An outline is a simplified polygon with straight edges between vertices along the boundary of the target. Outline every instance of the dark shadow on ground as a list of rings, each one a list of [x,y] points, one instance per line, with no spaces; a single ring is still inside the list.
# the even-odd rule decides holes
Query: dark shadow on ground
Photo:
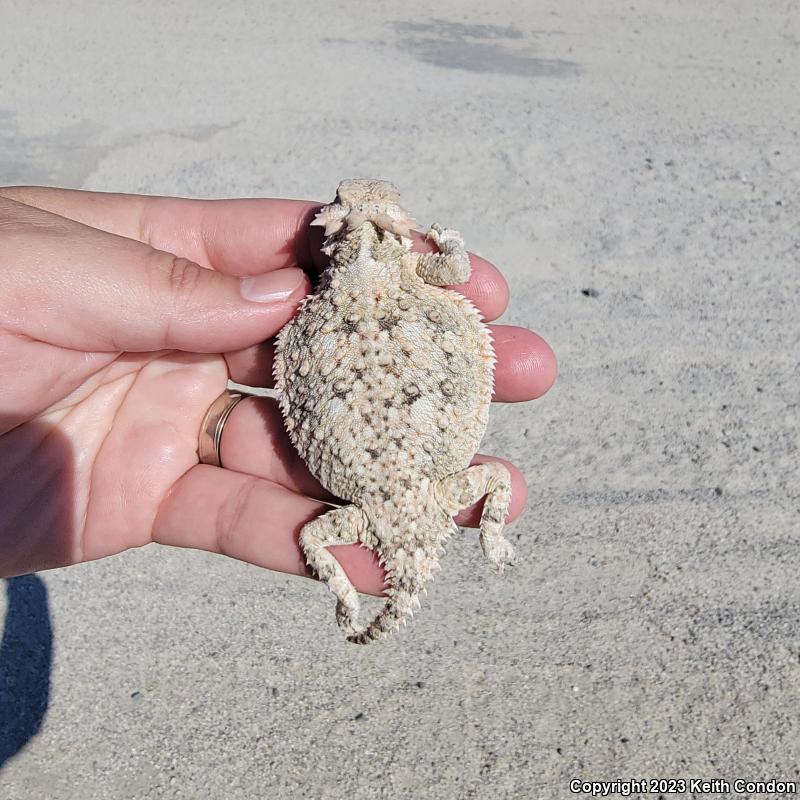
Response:
[[[6,580],[7,608],[2,638],[0,642],[0,769],[38,733],[45,717],[49,701],[53,635],[49,612],[47,589],[43,581],[35,575],[26,575]]]

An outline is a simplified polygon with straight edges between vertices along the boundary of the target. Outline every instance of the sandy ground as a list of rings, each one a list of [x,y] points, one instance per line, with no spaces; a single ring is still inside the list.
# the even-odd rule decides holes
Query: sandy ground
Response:
[[[800,634],[798,498],[800,237],[798,232],[800,12],[787,2],[542,2],[442,0],[432,16],[424,3],[302,4],[263,2],[32,3],[0,1],[0,181],[209,197],[260,195],[328,199],[340,178],[374,174],[395,180],[422,225],[436,220],[463,230],[471,248],[502,267],[514,292],[505,321],[532,327],[551,342],[561,361],[558,385],[539,402],[495,408],[484,449],[519,463],[530,482],[530,508],[513,529],[521,565],[504,580],[486,570],[473,531],[454,541],[424,610],[402,635],[370,649],[347,646],[333,624],[331,599],[324,587],[209,555],[153,547],[98,563],[10,582],[0,660],[0,796],[3,800],[125,798],[569,798],[571,778],[800,779]]]

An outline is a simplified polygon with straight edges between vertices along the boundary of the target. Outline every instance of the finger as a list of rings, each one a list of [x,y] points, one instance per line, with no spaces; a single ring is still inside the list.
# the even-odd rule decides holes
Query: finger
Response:
[[[493,400],[497,402],[517,402],[539,398],[553,385],[557,372],[556,358],[552,350],[544,340],[532,331],[519,327],[494,324],[490,326],[496,358]],[[250,386],[273,388],[274,341],[270,340],[239,351],[229,353],[225,355],[232,380]]]
[[[313,265],[308,238],[309,224],[321,204],[308,201],[271,199],[196,200],[191,199],[93,192],[47,187],[8,187],[0,190],[1,195],[114,234],[137,240],[231,275],[246,276],[283,268],[300,266],[309,270]]]
[[[321,203],[298,200],[266,199],[194,200],[190,199],[86,192],[42,187],[13,187],[0,190],[0,194],[102,230],[138,240],[227,274],[241,276],[296,266],[318,273],[328,264],[322,251],[323,231],[309,224],[320,207]],[[467,283],[454,288],[473,302],[486,320],[494,320],[503,313],[508,303],[508,286],[500,272],[485,259],[471,254],[472,275]],[[425,252],[435,248],[421,233],[413,232],[413,249]]]
[[[287,322],[310,286],[303,270],[289,268],[242,279],[219,273],[138,241],[107,233],[41,210],[0,198],[0,214],[5,221],[0,237],[0,271],[3,275],[5,300],[0,319],[12,332],[72,349],[100,351],[146,351],[176,349],[200,352],[220,352],[245,347],[273,335]]]
[[[312,475],[290,441],[285,429],[277,401],[271,398],[250,397],[237,404],[226,421],[220,449],[221,461],[229,469],[261,478],[280,485],[293,492],[328,501],[336,500]],[[472,461],[476,464],[494,460],[506,464],[512,476],[512,500],[508,521],[518,518],[524,508],[527,492],[524,478],[513,464],[494,457],[478,454]],[[478,504],[465,514],[459,515],[459,524],[477,526],[479,519]]]
[[[470,255],[472,270],[470,278],[466,284],[449,287],[462,294],[473,303],[480,313],[483,320],[488,322],[496,319],[502,315],[508,307],[509,297],[509,290],[507,282],[499,270],[486,260],[474,255]]]
[[[496,358],[494,395],[493,399],[500,402],[519,402],[535,399],[546,393],[552,387],[557,375],[557,362],[554,352],[542,338],[532,331],[521,327],[495,324],[490,326]]]
[[[275,339],[270,339],[237,351],[229,352],[224,354],[231,380],[251,387],[268,388],[274,388],[275,384],[273,370],[275,351]]]
[[[225,555],[259,566],[291,574],[309,576],[309,571],[298,538],[304,524],[329,509],[325,504],[301,496],[268,481],[228,470],[205,465],[197,465],[188,471],[175,485],[160,507],[153,529],[153,540],[161,544],[198,549]],[[374,553],[357,544],[330,548],[358,591],[376,595],[383,594],[385,575]]]
[[[277,401],[273,398],[259,397],[249,397],[236,405],[226,421],[220,447],[220,460],[226,468],[263,478],[299,494],[326,501],[335,501],[335,497],[320,485],[302,460],[288,437]]]

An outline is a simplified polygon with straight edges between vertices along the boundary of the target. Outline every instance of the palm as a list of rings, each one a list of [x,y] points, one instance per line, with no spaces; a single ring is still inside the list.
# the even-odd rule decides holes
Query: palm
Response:
[[[47,562],[55,564],[98,558],[149,542],[159,505],[179,478],[197,463],[197,434],[204,412],[225,386],[228,371],[221,356],[168,352],[141,354],[123,353],[98,369],[91,367],[74,378],[83,380],[70,394],[0,439],[0,464],[16,463],[15,472],[32,476],[25,488],[37,501],[28,504],[16,532],[24,540],[38,539],[50,526],[60,531]],[[34,382],[28,387],[35,395],[45,389]],[[55,356],[53,366],[66,367]],[[17,564],[14,571],[21,571],[29,565]]]

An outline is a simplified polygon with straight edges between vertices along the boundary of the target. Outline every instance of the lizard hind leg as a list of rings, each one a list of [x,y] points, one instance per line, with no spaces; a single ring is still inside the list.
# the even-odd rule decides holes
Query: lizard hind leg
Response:
[[[327,548],[333,545],[352,544],[366,540],[368,525],[367,517],[362,510],[352,505],[334,509],[306,524],[301,531],[299,541],[309,565],[337,598],[336,615],[337,622],[342,629],[349,633],[357,631],[355,621],[358,614],[359,604],[358,593],[340,564]]]
[[[420,607],[419,595],[427,581],[436,570],[438,558],[437,552],[419,550],[407,560],[403,548],[382,552],[387,562],[387,576],[390,586],[385,604],[377,615],[367,624],[358,625],[359,600],[357,591],[338,562],[327,548],[336,545],[362,543],[373,549],[377,544],[372,534],[371,522],[367,514],[358,507],[351,505],[330,511],[306,524],[300,533],[300,543],[309,564],[320,579],[325,581],[337,599],[336,616],[338,624],[348,635],[348,641],[363,644],[378,640],[395,630]]]
[[[486,496],[480,522],[480,543],[485,555],[497,572],[502,573],[505,567],[514,563],[514,551],[512,545],[501,534],[510,505],[511,495],[511,478],[507,467],[498,462],[488,462],[482,464],[474,465],[441,479],[436,488],[437,493],[448,512],[454,515],[459,511]]]

